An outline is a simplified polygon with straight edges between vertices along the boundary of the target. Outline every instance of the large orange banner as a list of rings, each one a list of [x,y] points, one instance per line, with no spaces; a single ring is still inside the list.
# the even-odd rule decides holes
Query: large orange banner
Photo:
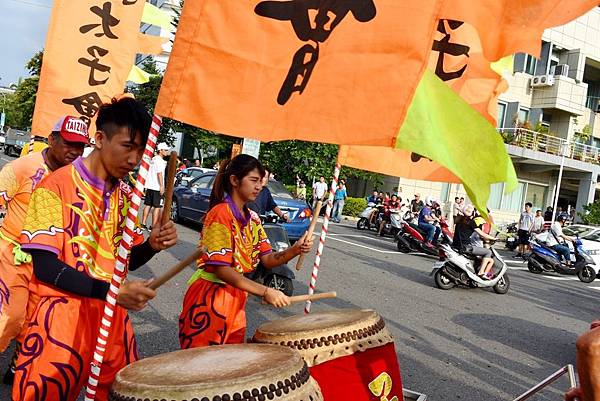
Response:
[[[138,0],[105,1],[101,0],[55,0],[48,30],[32,127],[32,132],[39,136],[48,136],[55,121],[62,115],[66,114],[80,117],[89,124],[93,121],[100,105],[123,92],[125,83],[134,61],[136,53],[157,53],[161,51],[162,38],[146,36],[140,33],[140,23],[145,1]]]

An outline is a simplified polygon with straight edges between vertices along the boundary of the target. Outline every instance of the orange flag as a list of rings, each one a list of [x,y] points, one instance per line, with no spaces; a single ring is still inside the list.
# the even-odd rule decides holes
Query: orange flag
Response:
[[[339,152],[338,161],[342,165],[394,176],[419,180],[454,183],[459,183],[462,181],[448,170],[437,163],[409,151],[399,150],[374,146],[349,146],[341,145]]]
[[[55,0],[50,20],[32,126],[32,132],[39,136],[48,136],[53,125],[60,116],[65,114],[79,116],[90,125],[102,103],[123,92],[125,83],[134,61],[136,53],[160,53],[163,39],[140,34],[140,24],[145,0],[104,1],[100,0]]]

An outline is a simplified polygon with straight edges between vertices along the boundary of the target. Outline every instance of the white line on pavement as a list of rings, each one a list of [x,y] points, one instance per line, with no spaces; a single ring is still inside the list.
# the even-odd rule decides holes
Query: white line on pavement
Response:
[[[545,276],[542,277],[544,277],[555,280],[562,281],[576,281],[580,280],[576,277],[572,277],[570,276],[564,277],[546,276]]]
[[[385,254],[401,254],[397,251],[388,251],[382,250],[364,245],[355,243],[353,242],[344,240],[330,236],[329,239],[332,240],[337,241],[358,247]]]
[[[588,288],[596,290],[600,290],[600,287],[596,287],[588,286]]]

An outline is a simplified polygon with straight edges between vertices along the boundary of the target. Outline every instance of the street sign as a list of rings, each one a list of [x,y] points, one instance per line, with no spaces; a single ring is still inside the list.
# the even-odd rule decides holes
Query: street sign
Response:
[[[260,150],[260,141],[254,139],[244,138],[242,147],[242,151],[241,153],[250,155],[258,159]]]

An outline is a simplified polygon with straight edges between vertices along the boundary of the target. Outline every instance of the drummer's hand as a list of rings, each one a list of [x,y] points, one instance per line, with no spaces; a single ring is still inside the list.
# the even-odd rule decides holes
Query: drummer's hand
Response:
[[[571,388],[564,396],[565,401],[585,401],[583,398],[583,393],[581,389],[582,388],[577,387],[575,388]]]
[[[146,306],[148,301],[154,298],[156,294],[155,290],[148,287],[152,280],[147,280],[145,281],[126,281],[120,288],[117,298],[117,304],[129,310],[138,311],[142,310]]]
[[[311,249],[313,244],[313,240],[312,236],[308,238],[308,231],[306,231],[299,240],[295,243],[293,247],[295,254],[306,253],[310,252]]]
[[[290,298],[280,291],[269,287],[268,286],[263,296],[263,300],[267,303],[278,308],[291,305]]]
[[[159,221],[155,223],[153,221],[153,226],[148,241],[150,242],[150,246],[156,251],[164,250],[171,247],[177,243],[177,231],[174,223],[170,219],[166,224],[162,225],[159,218]]]

